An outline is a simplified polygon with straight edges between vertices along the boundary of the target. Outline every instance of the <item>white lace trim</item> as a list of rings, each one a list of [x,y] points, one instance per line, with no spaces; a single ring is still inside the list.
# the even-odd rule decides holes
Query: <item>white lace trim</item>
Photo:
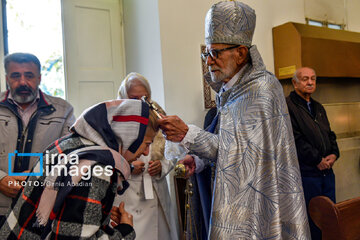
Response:
[[[184,139],[179,143],[188,150],[190,146],[191,143],[192,145],[195,141],[195,139],[198,135],[202,129],[194,125],[188,125],[189,128],[187,133],[184,138]]]

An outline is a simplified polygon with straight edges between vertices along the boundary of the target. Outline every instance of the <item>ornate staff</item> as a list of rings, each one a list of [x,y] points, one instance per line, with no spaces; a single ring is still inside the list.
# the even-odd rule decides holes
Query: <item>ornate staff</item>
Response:
[[[197,239],[198,239],[197,229],[196,228],[196,224],[193,224],[192,220],[192,218],[194,214],[194,210],[191,203],[191,198],[193,194],[193,185],[190,180],[191,179],[187,179],[186,182],[186,187],[184,192],[185,194],[185,200],[184,233],[184,240],[186,239],[187,233],[189,233],[191,237],[195,231],[196,240]],[[176,164],[174,171],[175,171],[175,176],[181,178],[185,178],[186,176],[186,169],[184,165],[185,164],[178,163],[180,164]],[[148,99],[148,97],[144,96],[140,99],[148,104],[149,108],[154,112],[159,119],[162,119],[162,116],[160,114],[158,109],[155,104]],[[189,222],[190,229],[187,229],[187,218]],[[177,159],[181,158],[181,154],[175,159]],[[176,150],[173,147],[172,150]],[[193,229],[193,225],[194,225],[195,229]]]
[[[162,118],[159,112],[158,113],[159,109],[155,106],[155,104],[149,100],[147,96],[143,96],[142,95],[141,100],[148,104],[149,108],[154,112],[159,119],[163,119]]]

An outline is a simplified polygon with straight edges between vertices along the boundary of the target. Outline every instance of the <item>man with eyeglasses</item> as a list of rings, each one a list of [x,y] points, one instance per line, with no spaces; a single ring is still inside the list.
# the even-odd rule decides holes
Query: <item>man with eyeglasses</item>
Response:
[[[178,116],[168,116],[158,121],[168,140],[181,143],[190,153],[198,156],[206,162],[216,162],[216,168],[209,235],[209,239],[310,239],[306,210],[291,124],[282,88],[275,76],[267,71],[256,46],[251,45],[256,16],[254,10],[241,2],[229,1],[214,4],[208,12],[205,21],[205,34],[206,52],[201,56],[206,60],[209,70],[209,83],[217,93],[216,99],[218,112],[212,125],[213,134],[192,125],[186,125]],[[196,167],[193,160],[185,162],[189,175]]]
[[[9,90],[0,93],[0,224],[12,201],[24,185],[25,176],[15,176],[9,173],[20,174],[31,169],[37,159],[36,157],[24,156],[20,156],[24,153],[42,153],[47,146],[57,139],[69,133],[69,127],[75,122],[75,118],[73,114],[73,107],[67,102],[60,98],[50,96],[42,92],[39,88],[41,77],[41,65],[39,60],[35,55],[27,53],[13,53],[5,57],[4,62],[6,77],[6,82]]]

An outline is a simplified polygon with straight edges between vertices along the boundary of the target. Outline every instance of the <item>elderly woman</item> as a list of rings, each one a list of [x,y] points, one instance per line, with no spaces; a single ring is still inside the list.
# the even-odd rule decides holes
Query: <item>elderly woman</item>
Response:
[[[124,210],[124,204],[113,207],[114,199],[117,193],[123,193],[128,185],[126,181],[130,174],[129,162],[136,160],[140,155],[149,153],[149,147],[158,129],[155,116],[146,103],[138,100],[114,100],[95,105],[84,112],[71,128],[72,134],[57,140],[45,150],[43,156],[33,168],[24,188],[7,214],[7,218],[0,230],[0,239],[121,239],[131,240],[135,238],[135,233],[132,226],[132,216]],[[109,225],[110,216],[113,220],[112,229]]]
[[[118,201],[124,201],[126,206],[127,211],[133,214],[134,226],[136,234],[138,239],[156,240],[168,239],[177,240],[178,236],[172,209],[170,197],[167,182],[165,176],[170,172],[173,167],[173,163],[164,158],[164,147],[165,141],[161,133],[158,133],[150,147],[150,154],[147,156],[141,156],[138,160],[133,162],[133,170],[129,180],[130,185],[129,190],[119,197]],[[123,99],[140,99],[143,95],[151,99],[151,91],[150,86],[146,78],[137,73],[130,73],[123,81],[119,89],[119,94],[118,98]]]

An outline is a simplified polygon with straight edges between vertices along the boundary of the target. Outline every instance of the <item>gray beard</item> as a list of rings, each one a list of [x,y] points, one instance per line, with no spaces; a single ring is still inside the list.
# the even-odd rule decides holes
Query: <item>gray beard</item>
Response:
[[[34,101],[34,98],[35,100],[37,94],[38,88],[33,92],[32,91],[30,95],[20,95],[16,94],[16,92],[15,91],[11,93],[12,95],[12,99],[13,97],[14,101],[20,104],[29,103],[33,101]]]
[[[210,72],[211,81],[215,83],[218,83],[222,81],[223,80],[223,76],[219,75],[221,76],[216,76],[214,73]]]

